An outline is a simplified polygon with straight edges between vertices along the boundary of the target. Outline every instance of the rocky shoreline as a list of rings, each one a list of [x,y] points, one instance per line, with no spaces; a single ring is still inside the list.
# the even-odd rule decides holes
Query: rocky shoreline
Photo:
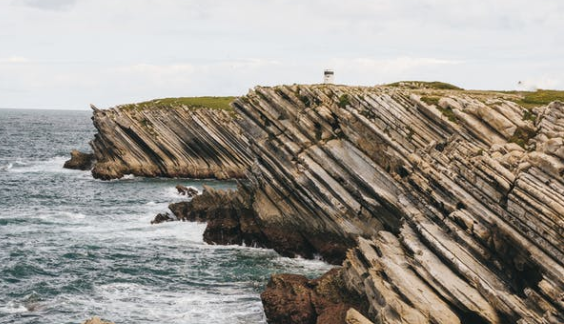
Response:
[[[564,319],[564,145],[564,104],[557,102],[531,109],[519,105],[519,96],[505,93],[387,87],[296,86],[258,87],[232,103],[239,117],[190,109],[137,111],[135,116],[149,116],[154,134],[132,118],[132,112],[94,110],[94,122],[99,132],[93,144],[97,162],[92,174],[104,179],[126,175],[244,178],[237,191],[225,192],[208,189],[190,201],[169,207],[180,220],[209,222],[203,239],[215,244],[242,244],[269,247],[286,256],[321,257],[343,267],[315,281],[289,276],[272,278],[262,298],[269,323],[330,323],[328,317],[336,323],[503,323],[561,323]],[[329,290],[343,295],[341,299],[317,288],[327,280],[340,283]],[[191,147],[188,139],[206,138]],[[179,142],[177,134],[192,134]],[[204,121],[208,127],[196,127]]]

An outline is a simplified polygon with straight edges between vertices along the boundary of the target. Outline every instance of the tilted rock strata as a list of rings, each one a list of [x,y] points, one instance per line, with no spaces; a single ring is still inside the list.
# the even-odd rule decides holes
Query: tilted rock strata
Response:
[[[528,120],[523,108],[494,94],[477,96],[464,92],[443,92],[436,105],[428,105],[420,99],[420,93],[384,87],[360,88],[333,86],[286,86],[273,88],[259,87],[233,103],[242,118],[239,122],[248,135],[250,147],[256,159],[247,176],[251,184],[244,189],[259,228],[289,228],[306,240],[309,247],[324,255],[321,243],[334,242],[336,246],[349,246],[360,236],[358,247],[347,254],[343,276],[349,287],[368,299],[370,306],[367,316],[376,323],[555,323],[563,320],[564,300],[564,178],[564,161],[562,143],[564,135],[564,105],[556,103],[535,110],[536,121]],[[441,112],[448,112],[456,122],[451,121]]]
[[[184,107],[150,107],[141,109],[120,107],[104,110],[93,107],[93,122],[98,131],[91,143],[96,159],[96,163],[92,171],[94,177],[106,180],[120,178],[128,173],[138,176],[163,177],[213,178],[224,179],[244,177],[244,171],[251,161],[247,150],[248,146],[239,128],[233,121],[234,117],[228,111],[200,108]]]

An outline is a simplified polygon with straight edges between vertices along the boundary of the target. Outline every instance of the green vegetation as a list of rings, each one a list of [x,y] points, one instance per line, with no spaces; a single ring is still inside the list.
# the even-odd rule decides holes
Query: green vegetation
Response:
[[[509,138],[509,142],[517,144],[522,147],[525,148],[531,138],[532,138],[536,135],[536,131],[530,129],[518,128],[513,135]]]
[[[432,96],[423,96],[419,99],[425,103],[429,105],[434,105],[438,107],[438,103],[440,99],[440,97]]]
[[[537,116],[537,115],[532,112],[533,111],[527,109],[527,110],[524,111],[523,117],[523,121],[530,121],[534,123],[536,122]]]
[[[175,108],[185,106],[192,108],[204,108],[222,110],[233,111],[230,104],[236,97],[181,97],[179,98],[169,98],[159,99],[133,104],[129,104],[118,106],[119,108],[126,109],[134,109],[157,108]]]
[[[456,123],[458,122],[458,120],[452,109],[450,107],[444,108],[440,107],[438,103],[439,103],[440,97],[434,96],[423,96],[422,95],[421,100],[422,101],[429,105],[435,105],[438,110],[446,117],[447,117],[449,121]]]
[[[520,93],[523,95],[523,99],[516,101],[516,103],[526,108],[530,108],[549,104],[551,102],[555,101],[559,101],[564,102],[564,91],[554,90],[542,90],[540,89],[534,92],[526,92]]]
[[[435,89],[444,90],[463,90],[463,89],[454,85],[447,83],[436,81],[431,82],[421,81],[402,81],[389,84],[387,86],[393,87],[397,87],[418,88]]]
[[[350,105],[350,100],[348,95],[346,94],[344,94],[339,97],[338,107],[339,106],[341,108],[345,108],[346,106]]]

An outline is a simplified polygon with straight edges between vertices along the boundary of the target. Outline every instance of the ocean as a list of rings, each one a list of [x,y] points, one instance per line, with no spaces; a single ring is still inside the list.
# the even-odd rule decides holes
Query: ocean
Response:
[[[266,323],[259,296],[272,273],[296,273],[314,277],[326,272],[331,267],[321,261],[285,258],[270,250],[248,247],[207,245],[202,240],[205,224],[178,222],[150,226],[150,221],[157,213],[166,211],[169,203],[186,199],[176,193],[175,186],[179,184],[201,188],[205,184],[217,188],[234,188],[236,183],[228,181],[196,181],[188,179],[154,179],[133,177],[112,181],[94,180],[88,171],[65,170],[61,167],[73,148],[90,152],[88,144],[95,134],[89,111],[21,110],[0,109],[0,323],[59,323],[78,324],[95,315],[118,323]]]

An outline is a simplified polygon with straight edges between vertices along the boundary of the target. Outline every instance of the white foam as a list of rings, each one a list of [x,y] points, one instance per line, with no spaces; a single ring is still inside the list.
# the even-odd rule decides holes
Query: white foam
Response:
[[[67,212],[63,212],[59,214],[70,219],[79,220],[86,218],[86,215],[81,213]]]
[[[23,305],[22,304],[11,301],[3,307],[0,307],[0,313],[12,314],[23,313],[30,311]]]
[[[0,167],[0,171],[6,171],[10,170],[13,166],[13,163],[8,163],[7,165],[1,166]]]
[[[47,160],[37,161],[25,161],[27,162],[17,161],[9,170],[10,172],[21,173],[36,173],[40,172],[51,173],[62,173],[81,172],[76,170],[71,170],[63,168],[63,166],[68,157],[62,156],[57,156]],[[84,172],[89,172],[87,171],[81,171]]]

